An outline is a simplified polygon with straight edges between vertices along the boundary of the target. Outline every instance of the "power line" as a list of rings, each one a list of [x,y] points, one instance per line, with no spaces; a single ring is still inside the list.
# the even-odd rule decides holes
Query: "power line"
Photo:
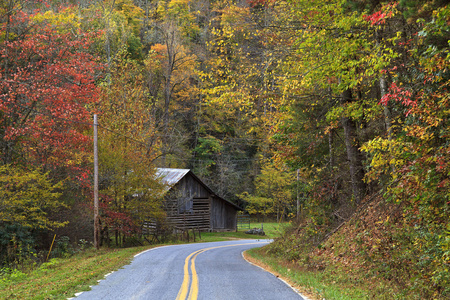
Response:
[[[210,162],[214,160],[212,159],[209,160],[205,159],[198,159],[192,158],[194,159],[185,158],[181,158],[175,157],[171,159],[182,161],[187,161],[195,163],[196,162]],[[257,158],[251,159],[253,158],[250,158],[246,159],[240,159],[232,160],[234,159],[227,160],[223,160],[223,162],[232,162],[230,163],[239,162],[252,162],[261,160]],[[215,162],[217,162],[216,160]]]
[[[56,119],[75,124],[81,124],[86,126],[90,126],[94,127],[95,123],[74,120],[57,116],[45,111],[40,111],[35,108],[32,108],[16,103],[14,105],[28,110],[31,109],[35,113],[45,115],[53,119]],[[149,144],[130,136],[125,133],[120,132],[99,124],[96,124],[98,128],[101,128],[123,138],[147,147]],[[191,162],[195,163],[209,162],[212,160],[204,159],[195,159],[195,157],[189,158],[185,158],[173,157],[174,160]],[[252,162],[260,160],[256,158],[249,158],[247,159],[224,160],[227,162],[233,163],[246,162]],[[262,138],[250,138],[228,137],[222,137],[222,141],[226,139],[235,140],[253,140],[262,141]],[[183,137],[180,135],[169,135],[155,134],[154,137]]]

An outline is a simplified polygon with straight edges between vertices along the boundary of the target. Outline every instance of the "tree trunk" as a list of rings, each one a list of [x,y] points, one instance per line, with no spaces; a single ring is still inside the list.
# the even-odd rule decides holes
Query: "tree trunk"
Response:
[[[165,167],[169,167],[166,164],[166,153],[168,148],[169,140],[169,126],[170,120],[169,111],[172,93],[173,84],[172,81],[172,76],[174,69],[175,61],[176,57],[175,40],[175,32],[169,30],[166,37],[167,57],[167,63],[165,76],[164,97],[164,104],[163,127],[164,132],[163,139],[163,149],[162,162]]]
[[[364,197],[366,192],[366,186],[363,180],[364,178],[364,171],[362,163],[362,155],[359,149],[359,143],[357,139],[356,132],[356,125],[354,121],[347,117],[345,117],[341,120],[344,131],[346,148],[349,165],[351,180],[352,190],[354,198],[356,203],[360,203]],[[348,89],[342,93],[344,103],[350,102],[353,100],[351,91],[352,90]]]
[[[388,103],[385,103],[387,104],[383,106],[384,110],[384,115],[386,131],[388,136],[388,138],[389,142],[392,138],[391,118],[391,114]],[[382,98],[387,94],[388,88],[388,83],[387,76],[386,74],[382,74],[380,78],[380,88],[381,98]],[[379,45],[380,41],[380,34],[378,30],[376,30],[377,47]],[[378,57],[381,57],[381,52],[378,52]]]
[[[392,140],[391,115],[388,102],[386,105],[383,105],[384,111],[384,116],[386,129],[388,137],[388,140]],[[383,98],[387,93],[387,83],[386,76],[382,75],[380,79],[380,84],[381,98]]]
[[[330,170],[333,171],[334,164],[334,131],[332,130],[331,129],[328,135],[329,151],[330,158],[329,156],[329,158]]]
[[[277,204],[277,223],[279,223],[280,218],[279,207]]]

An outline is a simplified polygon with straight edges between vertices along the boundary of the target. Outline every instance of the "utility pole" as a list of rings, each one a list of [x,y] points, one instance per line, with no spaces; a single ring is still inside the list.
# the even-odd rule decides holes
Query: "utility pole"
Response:
[[[94,114],[94,170],[94,245],[96,249],[99,249],[99,210],[98,187],[98,129],[97,114]]]
[[[301,170],[297,169],[297,220],[299,220],[300,212],[300,202],[299,185],[299,171]]]

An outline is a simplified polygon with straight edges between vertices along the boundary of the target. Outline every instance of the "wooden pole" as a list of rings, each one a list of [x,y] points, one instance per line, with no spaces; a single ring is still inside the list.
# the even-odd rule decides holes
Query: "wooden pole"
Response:
[[[97,114],[94,114],[94,170],[94,245],[96,249],[99,249],[99,210],[98,187],[98,129]]]
[[[46,260],[47,262],[48,260],[52,249],[56,236],[56,234],[54,234],[54,236],[53,240],[51,244],[51,246],[48,253]]]
[[[300,203],[299,186],[299,171],[301,170],[297,169],[297,220],[299,220],[300,210]]]

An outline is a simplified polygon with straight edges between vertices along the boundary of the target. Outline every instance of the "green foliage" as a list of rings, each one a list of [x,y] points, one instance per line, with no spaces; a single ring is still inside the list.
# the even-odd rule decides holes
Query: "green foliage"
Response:
[[[101,55],[103,60],[110,64],[113,59],[120,54],[123,49],[126,48],[132,59],[141,61],[144,57],[143,52],[143,43],[139,37],[142,24],[142,20],[144,16],[144,11],[133,3],[133,1],[128,0],[108,1],[100,1],[83,8],[80,8],[79,13],[83,18],[83,22],[81,23],[81,27],[88,31],[93,31],[98,33],[94,41],[94,45],[92,49],[97,55]]]
[[[0,167],[0,203],[1,210],[0,215],[0,255],[1,263],[15,265],[23,263],[25,260],[33,256],[36,250],[36,241],[34,232],[65,226],[67,222],[61,221],[57,221],[52,218],[54,213],[60,209],[67,206],[60,200],[62,183],[53,184],[47,173],[42,173],[39,169],[33,170],[28,170],[12,165],[5,165]]]
[[[400,7],[403,8],[403,14],[405,18],[411,21],[419,17],[423,18],[424,17],[430,17],[434,9],[435,9],[448,3],[444,0],[438,0],[434,1],[424,0],[400,0],[399,3]]]
[[[176,21],[178,27],[181,31],[183,36],[188,38],[193,39],[199,34],[199,28],[195,20],[196,16],[200,12],[191,11],[190,6],[190,1],[184,0],[168,0],[166,7],[167,7],[166,14],[167,19]]]
[[[248,192],[245,192],[238,197],[247,202],[245,207],[247,212],[252,215],[256,215],[261,214],[262,216],[266,216],[271,215],[275,212],[273,208],[273,199],[265,197],[257,196],[248,194]]]
[[[0,265],[15,267],[16,266],[21,265],[36,253],[35,245],[36,241],[29,228],[25,227],[18,223],[11,224],[3,223],[0,227]]]
[[[294,181],[294,174],[290,172],[284,167],[280,167],[271,162],[267,162],[262,168],[260,176],[259,174],[255,181],[256,195],[251,195],[246,192],[238,196],[248,203],[246,208],[250,214],[261,214],[264,216],[275,214],[277,218],[277,221],[279,221],[293,211],[292,206],[293,197],[290,188]]]
[[[27,278],[27,274],[24,273],[17,269],[2,268],[0,271],[0,287],[6,286],[23,280]]]
[[[210,170],[209,170],[211,166],[215,165],[215,156],[220,154],[223,150],[223,146],[221,144],[219,140],[213,137],[199,137],[197,142],[197,146],[193,150],[197,157],[203,161],[200,172],[198,173],[203,176],[207,176],[211,174]]]
[[[142,23],[142,19],[144,16],[144,11],[140,8],[135,5],[132,0],[118,0],[113,2],[115,6],[114,10],[126,20],[126,22],[120,22],[120,26],[125,24],[130,27],[132,31],[134,36],[139,36]]]
[[[67,236],[62,236],[57,239],[56,239],[54,244],[54,248],[52,251],[52,257],[68,257],[74,254],[75,252],[70,242],[70,238]]]

